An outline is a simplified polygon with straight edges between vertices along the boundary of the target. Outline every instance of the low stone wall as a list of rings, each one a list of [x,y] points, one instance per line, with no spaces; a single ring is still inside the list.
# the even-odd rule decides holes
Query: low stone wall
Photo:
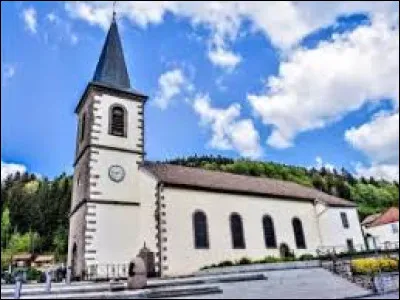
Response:
[[[257,264],[245,265],[226,267],[215,268],[203,270],[195,273],[196,276],[201,275],[211,275],[224,274],[237,273],[256,272],[260,272],[276,270],[294,269],[317,268],[321,267],[321,262],[318,260],[313,260],[311,261],[303,261],[287,262],[271,263]]]
[[[384,293],[391,292],[399,290],[399,272],[386,272],[376,275],[365,275],[353,274],[351,267],[351,260],[339,260],[334,263],[333,261],[325,261],[321,262],[321,266],[326,269],[364,288],[372,290],[378,293]]]
[[[378,293],[387,293],[397,291],[399,291],[399,273],[397,272],[390,272],[386,273],[382,273],[374,277],[374,280],[373,278],[375,288]]]

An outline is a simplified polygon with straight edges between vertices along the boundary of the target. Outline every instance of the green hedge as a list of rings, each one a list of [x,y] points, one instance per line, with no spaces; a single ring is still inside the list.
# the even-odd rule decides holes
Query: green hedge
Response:
[[[283,262],[302,261],[318,259],[319,258],[315,257],[311,254],[304,254],[297,258],[294,256],[283,258],[276,257],[272,256],[267,256],[261,259],[255,260],[251,260],[250,258],[244,257],[234,262],[228,260],[221,262],[220,263],[202,267],[201,270],[223,267],[235,266],[244,265],[256,264],[273,263]]]

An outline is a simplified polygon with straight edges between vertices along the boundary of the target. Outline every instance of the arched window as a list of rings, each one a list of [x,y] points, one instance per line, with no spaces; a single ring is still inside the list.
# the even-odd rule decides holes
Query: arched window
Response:
[[[125,137],[127,136],[126,132],[127,126],[126,122],[127,118],[127,112],[125,108],[123,106],[119,105],[114,105],[110,107],[109,128],[109,134],[117,136]]]
[[[208,249],[209,247],[208,230],[207,222],[207,218],[204,212],[200,211],[196,211],[193,215],[193,227],[194,231],[195,247],[197,249]]]
[[[273,222],[272,218],[268,215],[264,215],[262,222],[263,220],[264,237],[266,248],[276,248],[277,246],[276,242],[275,231]]]
[[[80,126],[80,141],[82,142],[84,138],[85,134],[86,120],[86,113],[83,113]]]
[[[242,220],[239,214],[235,213],[233,213],[230,218],[230,223],[232,239],[233,248],[236,249],[245,249],[245,242],[243,228]]]
[[[296,217],[297,218],[293,218],[292,222],[294,234],[295,236],[296,247],[299,249],[306,249],[306,246],[304,233],[302,223],[300,219]]]

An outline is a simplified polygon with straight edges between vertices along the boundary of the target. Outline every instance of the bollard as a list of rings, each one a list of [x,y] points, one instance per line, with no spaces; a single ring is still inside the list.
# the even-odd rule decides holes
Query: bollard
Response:
[[[128,273],[127,288],[130,289],[140,289],[145,287],[147,283],[147,272],[145,264],[143,259],[139,257],[137,257],[131,261],[128,268]]]
[[[22,284],[22,280],[19,274],[17,274],[15,280],[15,286],[14,297],[15,299],[19,299],[21,294]]]
[[[72,273],[71,266],[69,266],[67,267],[66,276],[66,284],[69,285],[71,284],[71,277]]]
[[[51,291],[51,274],[49,270],[47,270],[46,273],[46,282],[45,291],[48,293],[52,292]]]

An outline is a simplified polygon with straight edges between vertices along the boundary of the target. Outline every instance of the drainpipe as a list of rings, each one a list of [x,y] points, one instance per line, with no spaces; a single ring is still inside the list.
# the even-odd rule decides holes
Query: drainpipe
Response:
[[[320,217],[323,213],[327,211],[327,207],[325,205],[325,209],[322,212],[318,213],[317,214],[316,206],[319,202],[318,199],[315,199],[314,204],[314,210],[316,218],[317,228],[318,232],[319,240],[320,245],[323,246],[323,239],[320,226]]]
[[[156,192],[156,214],[157,230],[157,234],[158,254],[158,259],[159,277],[162,277],[162,242],[161,231],[162,233],[161,226],[161,201],[160,201],[162,189],[163,189],[163,185],[162,181],[157,183]]]

